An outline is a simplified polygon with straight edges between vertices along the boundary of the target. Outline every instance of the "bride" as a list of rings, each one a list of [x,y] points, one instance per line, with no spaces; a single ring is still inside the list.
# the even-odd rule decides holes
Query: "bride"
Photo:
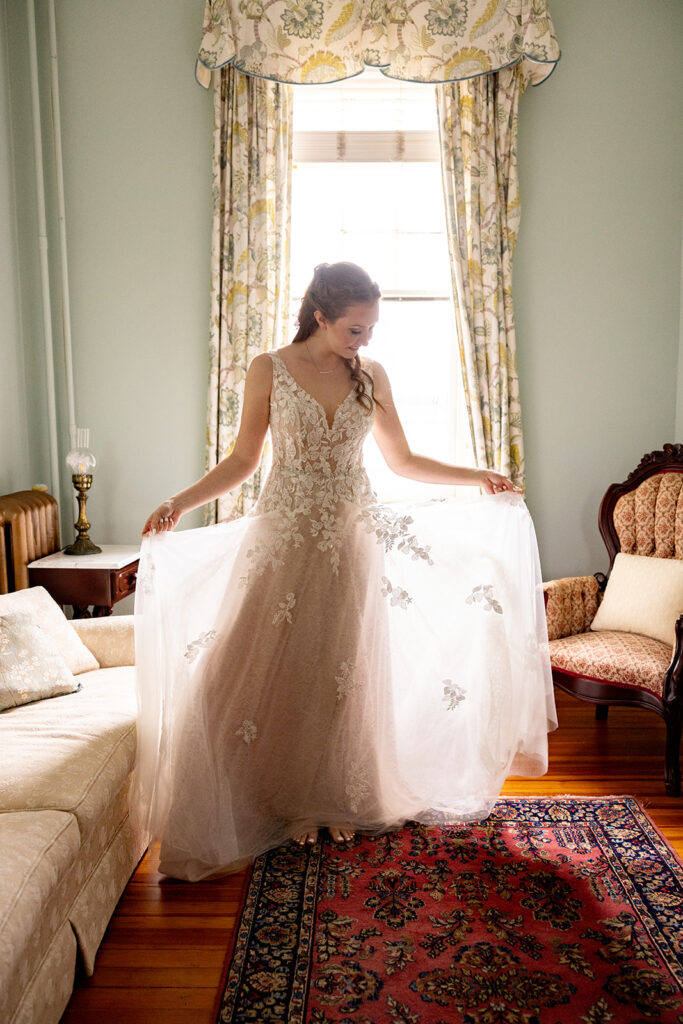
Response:
[[[161,504],[145,522],[136,605],[136,633],[140,718],[135,790],[146,824],[161,840],[161,872],[194,881],[232,870],[287,838],[312,845],[324,826],[336,842],[350,842],[357,831],[376,833],[411,819],[433,822],[475,820],[489,814],[508,774],[540,775],[547,769],[547,731],[556,726],[535,534],[518,487],[496,472],[452,466],[410,451],[383,367],[360,354],[369,345],[379,313],[380,289],[359,266],[349,263],[318,265],[301,305],[298,330],[290,346],[254,358],[247,373],[240,430],[231,454],[200,480]],[[398,474],[434,484],[471,485],[485,492],[471,501],[442,498],[393,507],[378,505],[362,463],[363,440],[371,430],[389,467]],[[273,466],[253,513],[229,523],[171,534],[183,514],[238,486],[256,470],[269,428],[273,447]]]

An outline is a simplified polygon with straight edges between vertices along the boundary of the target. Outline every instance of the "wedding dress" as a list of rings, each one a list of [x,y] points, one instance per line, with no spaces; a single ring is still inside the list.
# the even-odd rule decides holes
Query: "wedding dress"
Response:
[[[140,711],[134,794],[138,812],[161,841],[161,872],[194,881],[233,869],[304,828],[339,824],[374,833],[412,819],[430,822],[476,820],[489,815],[507,775],[537,776],[547,770],[547,731],[556,726],[537,547],[532,523],[522,497],[508,493],[465,500],[442,498],[398,506],[379,506],[362,464],[362,446],[373,422],[351,391],[328,424],[323,407],[295,381],[280,356],[274,353],[270,421],[274,462],[254,512],[238,520],[205,528],[157,535],[143,540],[135,610],[138,688]]]

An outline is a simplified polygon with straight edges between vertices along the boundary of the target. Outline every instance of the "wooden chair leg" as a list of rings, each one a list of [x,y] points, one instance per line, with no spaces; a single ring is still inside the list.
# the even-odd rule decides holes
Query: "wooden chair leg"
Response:
[[[667,794],[671,796],[680,796],[681,790],[680,755],[682,725],[681,708],[666,716],[665,786]]]
[[[606,721],[608,717],[608,713],[609,705],[605,704],[596,704],[595,709],[595,717],[597,721]]]

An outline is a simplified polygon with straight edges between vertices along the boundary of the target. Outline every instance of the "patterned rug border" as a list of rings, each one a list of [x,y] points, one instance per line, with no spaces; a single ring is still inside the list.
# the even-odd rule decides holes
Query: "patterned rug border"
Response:
[[[625,870],[626,859],[617,858],[601,832],[609,828],[610,821],[596,821],[600,810],[611,807],[617,812],[630,814],[670,873],[671,879],[683,893],[683,860],[666,839],[641,802],[631,795],[583,796],[565,794],[556,796],[504,797],[498,801],[489,817],[485,821],[462,824],[483,827],[514,821],[519,815],[527,827],[574,825],[583,825],[590,829],[623,889],[625,897],[638,912],[651,940],[678,986],[683,992],[683,960],[664,939],[663,910],[657,911],[639,892],[635,883]],[[240,986],[246,965],[246,957],[259,901],[265,881],[269,857],[274,851],[268,851],[259,857],[246,875],[234,932],[226,955],[213,1015],[216,1024],[234,1021],[235,998]],[[297,897],[302,907],[299,936],[294,957],[293,978],[287,1024],[303,1024],[306,1007],[307,983],[313,949],[312,942],[319,875],[326,843],[320,842],[305,850],[307,866],[301,872]],[[549,822],[547,816],[553,807],[561,811]],[[531,817],[536,809],[538,823]]]
[[[228,982],[228,973],[231,967],[248,896],[251,890],[251,885],[255,868],[258,860],[245,869],[244,877],[235,916],[235,926],[230,937],[221,970],[220,982],[217,988],[212,1010],[211,1020],[217,1022],[220,1018],[220,1014]],[[265,861],[266,853],[259,860]]]
[[[510,821],[510,816],[501,810],[511,804],[528,802],[532,804],[553,803],[565,803],[577,805],[625,805],[648,837],[657,853],[671,870],[671,874],[683,892],[683,860],[665,838],[641,802],[631,796],[576,797],[569,795],[560,797],[512,798],[501,799],[496,805],[488,821]],[[600,831],[596,829],[594,835],[622,886],[627,899],[640,914],[652,942],[666,963],[677,984],[683,991],[683,962],[664,941],[654,908],[642,897],[630,875],[624,869],[624,863],[614,856],[613,850],[601,841]],[[576,817],[572,816],[571,823],[578,823]],[[586,825],[596,825],[591,821],[586,821]]]

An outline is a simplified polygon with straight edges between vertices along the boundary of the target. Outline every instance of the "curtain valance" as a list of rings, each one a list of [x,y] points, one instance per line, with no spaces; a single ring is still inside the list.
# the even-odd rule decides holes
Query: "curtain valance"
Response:
[[[208,87],[211,70],[230,64],[246,74],[295,84],[332,82],[359,74],[366,66],[378,67],[391,78],[434,83],[472,78],[524,61],[527,79],[537,85],[551,74],[560,54],[546,0],[206,0],[202,42],[197,63],[197,80]]]

